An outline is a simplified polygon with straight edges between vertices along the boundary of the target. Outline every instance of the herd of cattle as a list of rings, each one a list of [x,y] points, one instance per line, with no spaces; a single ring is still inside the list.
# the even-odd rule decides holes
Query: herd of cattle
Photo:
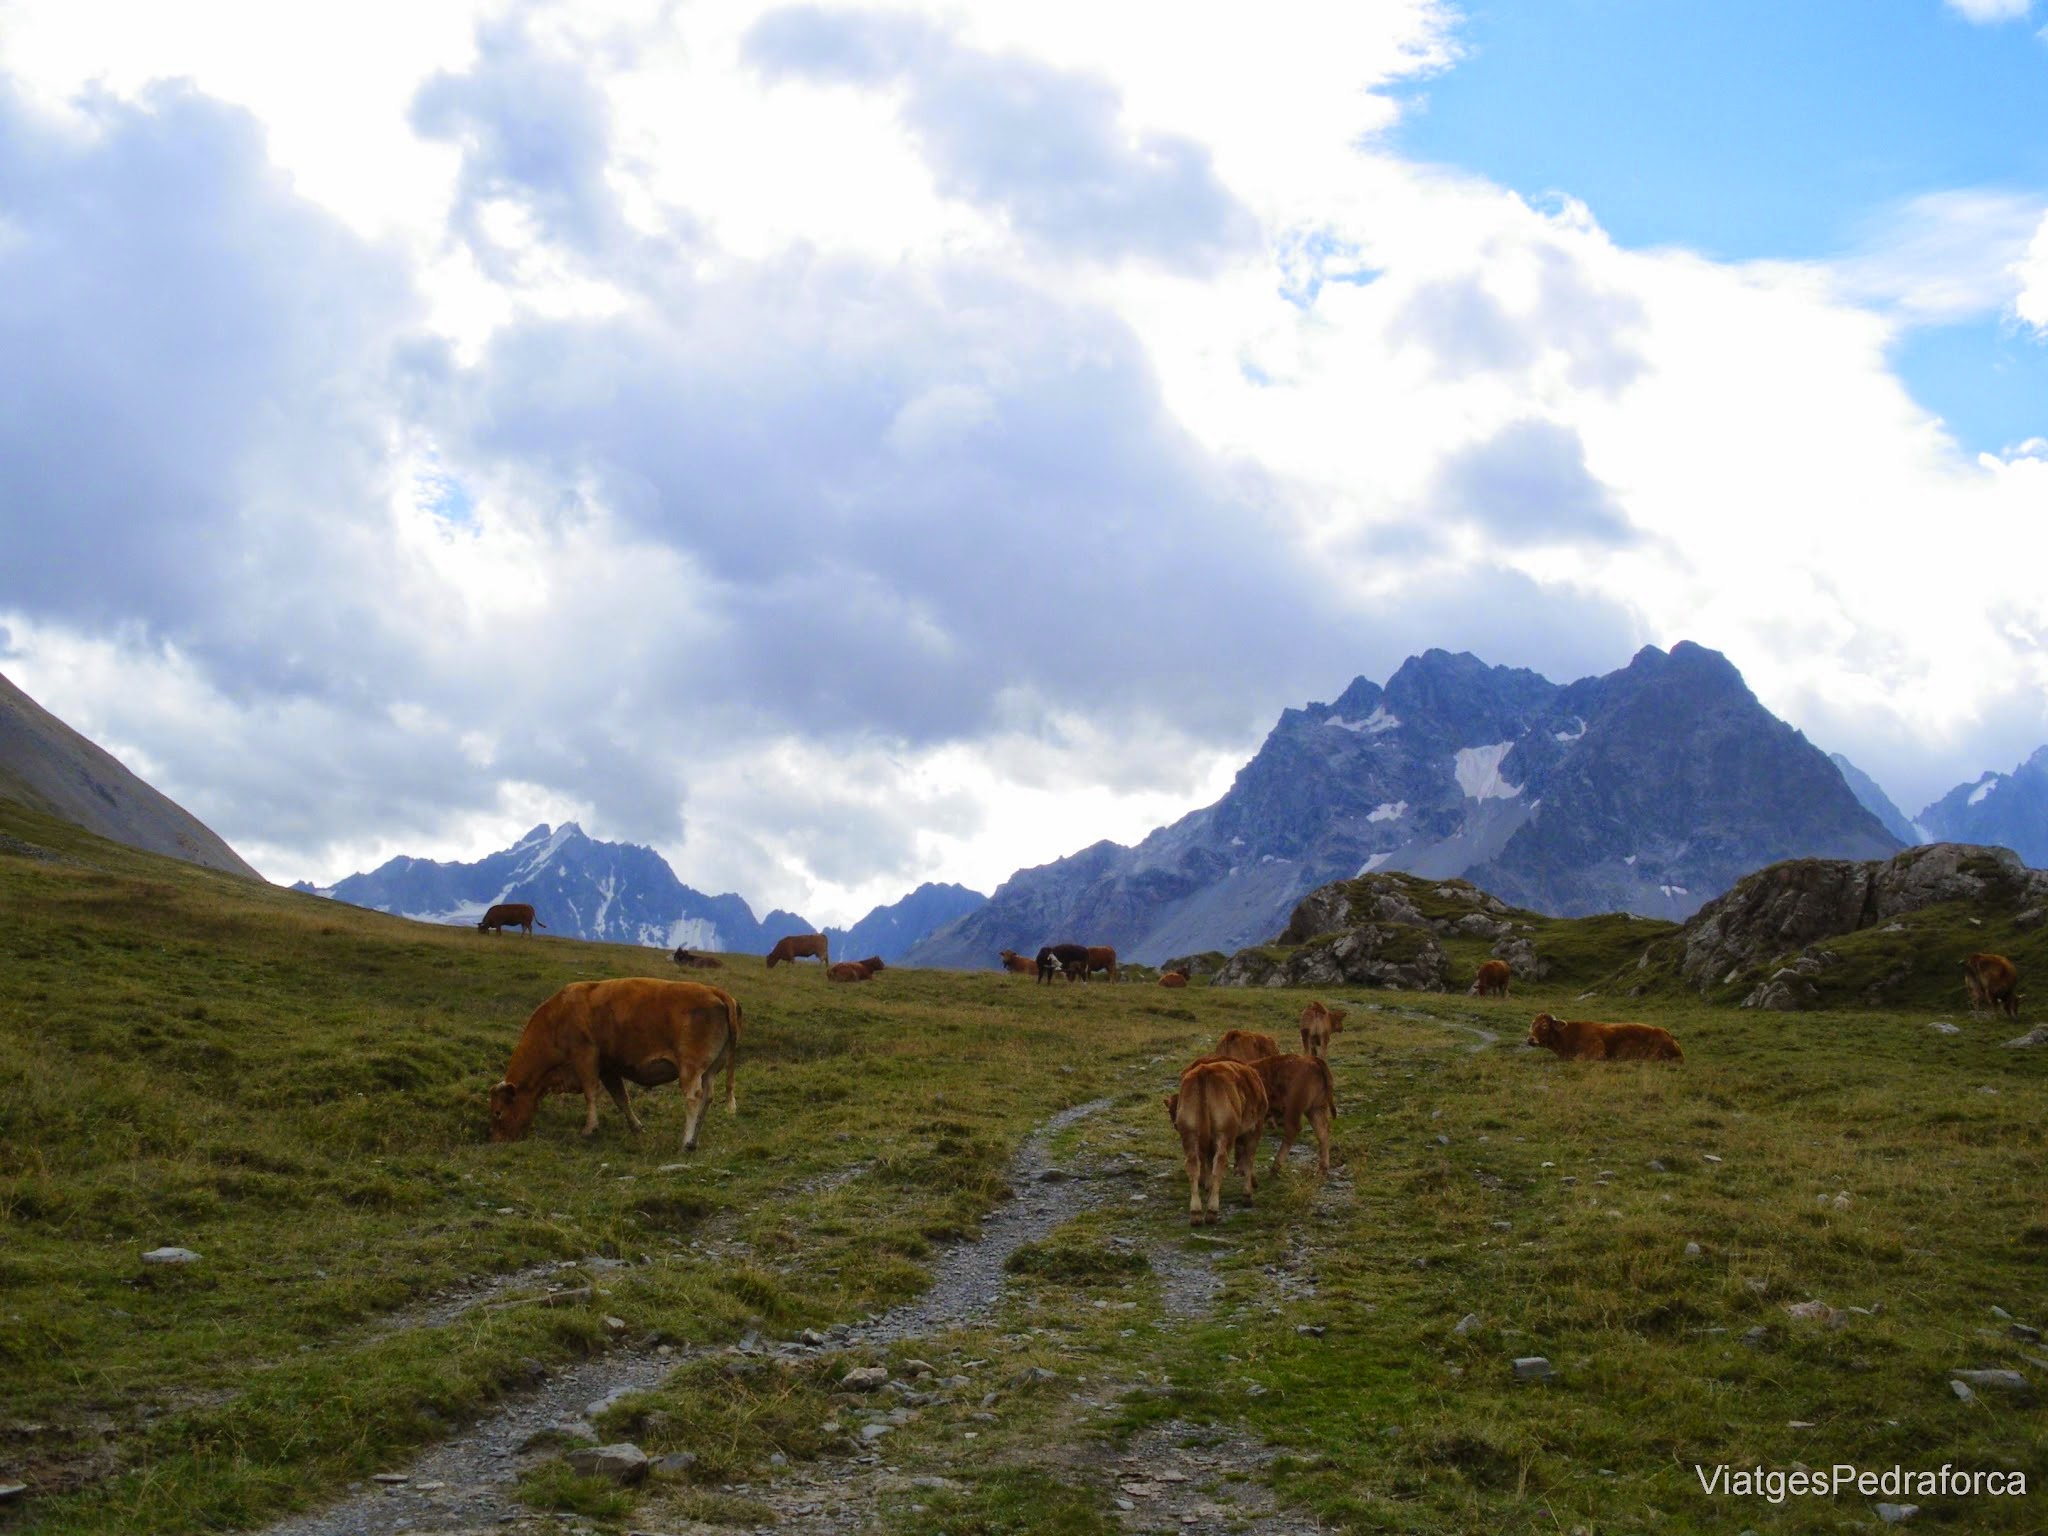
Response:
[[[641,1130],[626,1088],[679,1082],[686,1103],[683,1150],[695,1150],[702,1113],[713,1096],[713,1075],[724,1067],[728,1109],[737,1112],[735,1077],[742,1018],[740,1002],[721,988],[695,982],[631,978],[569,983],[544,1002],[525,1024],[502,1079],[490,1092],[490,1136],[495,1142],[523,1138],[541,1101],[551,1092],[580,1092],[586,1102],[584,1136],[597,1129],[599,1086],[611,1096],[633,1131]],[[1269,1124],[1281,1137],[1272,1167],[1276,1175],[1306,1122],[1316,1136],[1318,1172],[1329,1172],[1331,1123],[1337,1110],[1328,1052],[1346,1017],[1343,1007],[1311,1001],[1299,1015],[1300,1053],[1283,1053],[1271,1035],[1234,1029],[1180,1074],[1177,1090],[1165,1097],[1166,1113],[1181,1142],[1190,1185],[1190,1224],[1218,1221],[1225,1172],[1234,1166],[1252,1197],[1258,1146]],[[1682,1048],[1667,1030],[1650,1024],[1560,1020],[1545,1012],[1533,1017],[1525,1045],[1549,1049],[1567,1060],[1684,1061]],[[1114,949],[1063,944],[1045,946],[1032,961],[1009,949],[1001,952],[1005,970],[1050,982],[1055,972],[1082,983],[1096,971],[1119,977]],[[2017,971],[2006,957],[1979,952],[1965,962],[1965,989],[1973,1012],[1984,1006],[2017,1018]],[[864,981],[885,968],[881,958],[831,964],[824,934],[782,938],[767,957],[767,965],[815,957],[831,981]],[[1470,993],[1506,997],[1511,974],[1505,962],[1489,961],[1481,966]],[[532,908],[494,906],[479,929],[532,925]],[[677,949],[673,959],[685,968],[717,968],[719,960]],[[1169,970],[1160,984],[1185,986],[1187,975]]]

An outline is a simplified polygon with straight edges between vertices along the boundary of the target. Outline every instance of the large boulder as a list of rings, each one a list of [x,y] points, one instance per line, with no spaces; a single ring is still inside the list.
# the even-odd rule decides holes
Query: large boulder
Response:
[[[1313,890],[1297,904],[1276,944],[1300,946],[1322,936],[1373,924],[1427,928],[1431,925],[1396,879],[1370,875],[1347,881],[1334,882]]]
[[[1950,902],[2014,911],[2040,904],[2048,895],[2048,872],[2030,870],[2010,850],[1959,844],[1933,844],[1907,850],[1888,860],[1861,862],[1805,858],[1774,864],[1749,876],[1695,914],[1681,930],[1681,979],[1703,992],[1738,980],[1748,971],[1823,940],[1886,923],[1899,915]],[[1764,996],[1801,996],[1792,984],[1773,994],[1775,976],[1751,993],[1749,1006],[1787,1006]]]
[[[1449,962],[1441,945],[1429,928],[1400,924],[1369,923],[1319,937],[1316,941],[1293,949],[1283,944],[1240,951],[1217,973],[1216,986],[1299,986],[1306,987],[1363,986],[1398,989],[1444,991],[1448,983]]]

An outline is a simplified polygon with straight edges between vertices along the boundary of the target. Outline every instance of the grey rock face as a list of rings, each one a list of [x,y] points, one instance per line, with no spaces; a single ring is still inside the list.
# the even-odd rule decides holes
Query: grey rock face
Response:
[[[1880,861],[1802,859],[1776,864],[1748,876],[1688,920],[1681,933],[1681,978],[1703,991],[1790,951],[1816,946],[1818,941],[1885,924],[1900,915],[1949,901],[2018,907],[2048,898],[2048,872],[2028,869],[2009,849],[1931,843]],[[1827,953],[1817,950],[1796,962],[1795,980],[1810,977],[1826,967]],[[1780,979],[1774,975],[1758,988],[1753,1006],[1771,1006],[1758,995]]]
[[[1326,884],[1383,869],[1438,879],[1460,876],[1512,903],[1565,916],[1619,910],[1680,920],[1749,870],[1792,855],[1879,858],[1898,847],[1820,751],[1762,707],[1723,656],[1684,642],[1668,652],[1646,647],[1622,671],[1560,687],[1532,673],[1435,650],[1408,660],[1383,687],[1360,677],[1334,703],[1287,710],[1224,798],[1128,848],[1105,842],[1012,877],[981,907],[912,948],[909,964],[990,967],[1003,947],[1029,953],[1048,941],[1113,944],[1124,958],[1150,963],[1190,950],[1236,950],[1271,936],[1304,898]],[[1413,919],[1391,910],[1372,917],[1396,925]]]
[[[1525,980],[1539,980],[1549,975],[1552,968],[1548,961],[1541,958],[1533,942],[1525,937],[1505,937],[1494,944],[1489,952],[1490,956],[1507,962],[1514,977]]]
[[[637,1445],[622,1442],[608,1445],[576,1450],[569,1453],[566,1460],[573,1469],[584,1474],[605,1476],[623,1484],[634,1484],[646,1479],[650,1466],[649,1459]]]
[[[1216,986],[1365,986],[1409,990],[1443,991],[1447,985],[1450,964],[1441,945],[1430,931],[1366,923],[1288,953],[1255,949],[1242,950],[1217,973]]]

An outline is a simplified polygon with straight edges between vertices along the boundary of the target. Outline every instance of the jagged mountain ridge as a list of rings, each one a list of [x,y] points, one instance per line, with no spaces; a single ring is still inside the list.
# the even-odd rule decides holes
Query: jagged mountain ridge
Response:
[[[495,901],[527,901],[551,931],[570,937],[671,948],[745,952],[764,951],[783,935],[814,931],[801,916],[776,909],[757,921],[748,903],[733,893],[709,897],[680,882],[661,855],[644,846],[591,839],[575,822],[552,828],[543,822],[510,847],[468,864],[398,856],[371,872],[351,875],[325,889],[301,882],[294,888],[425,921],[474,924]]]
[[[926,882],[896,902],[876,907],[849,928],[825,928],[834,959],[855,959],[877,956],[891,963],[901,960],[916,942],[943,925],[963,917],[986,903],[986,895],[957,884]]]
[[[263,878],[211,829],[119,762],[112,755],[41,706],[4,676],[0,676],[0,793],[113,841],[259,881]]]
[[[1617,672],[1560,686],[1529,670],[1490,666],[1470,655],[1433,650],[1404,662],[1384,687],[1359,677],[1332,703],[1288,709],[1222,799],[1150,835],[1133,849],[1106,842],[1012,877],[979,909],[912,947],[911,964],[988,966],[1002,947],[1026,950],[1052,939],[1110,943],[1135,960],[1266,942],[1309,890],[1379,868],[1469,879],[1515,904],[1563,916],[1618,910],[1678,920],[1758,866],[1792,856],[1884,858],[1901,846],[1857,800],[1837,768],[1799,733],[1763,708],[1724,656],[1684,641],[1668,652],[1648,646]]]
[[[1925,841],[1913,824],[1875,781],[1841,753],[1835,752],[1828,755],[1860,803],[1875,816],[1890,834],[1909,846]]]
[[[1971,783],[1959,785],[1921,811],[1914,824],[1924,840],[1999,846],[2014,850],[2030,867],[2048,866],[2048,746],[2041,747],[2009,773],[1987,772]]]

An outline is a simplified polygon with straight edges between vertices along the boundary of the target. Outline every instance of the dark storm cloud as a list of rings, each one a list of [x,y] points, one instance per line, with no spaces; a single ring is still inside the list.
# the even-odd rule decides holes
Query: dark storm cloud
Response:
[[[1512,423],[1484,442],[1451,456],[1439,468],[1427,501],[1431,513],[1477,525],[1496,543],[1520,547],[1564,543],[1618,546],[1634,542],[1637,535],[1611,492],[1588,471],[1578,433],[1560,423],[1531,419]]]
[[[901,83],[904,121],[921,143],[943,193],[1002,210],[1016,230],[1043,245],[1102,259],[1136,256],[1181,270],[1202,271],[1258,243],[1257,220],[1215,176],[1207,148],[1171,133],[1128,135],[1120,123],[1121,99],[1114,87],[1095,77],[1058,69],[1021,57],[976,51],[913,19],[876,14],[846,15],[799,7],[772,12],[753,27],[744,43],[747,60],[769,78],[788,76],[872,86]]]
[[[517,17],[478,28],[476,63],[464,74],[438,73],[421,87],[413,102],[412,125],[421,135],[459,145],[463,161],[452,219],[489,270],[501,270],[505,253],[483,225],[483,212],[493,201],[508,200],[528,210],[544,237],[588,255],[614,244],[622,228],[616,202],[604,177],[611,150],[610,110],[603,93],[580,64],[540,50]]]
[[[0,78],[0,521],[9,557],[0,561],[0,601],[35,617],[171,637],[220,665],[228,688],[334,687],[369,642],[350,606],[370,600],[367,590],[308,607],[305,592],[360,564],[361,519],[384,472],[384,347],[409,310],[409,289],[399,264],[298,199],[267,162],[260,132],[249,116],[177,86],[159,86],[133,104],[99,96],[80,103],[89,130],[82,134],[39,119]]]
[[[684,552],[708,580],[679,600],[714,618],[715,654],[695,657],[756,712],[814,730],[872,727],[924,742],[980,730],[1003,687],[1027,687],[1069,709],[1122,709],[1173,696],[1200,713],[1237,712],[1273,662],[1341,633],[1339,613],[1267,512],[1273,489],[1216,463],[1172,422],[1136,341],[1113,316],[1060,302],[985,271],[957,269],[928,278],[855,264],[793,259],[616,319],[533,321],[504,330],[461,387],[442,437],[481,462],[517,463],[545,484],[588,484],[637,534]]]

